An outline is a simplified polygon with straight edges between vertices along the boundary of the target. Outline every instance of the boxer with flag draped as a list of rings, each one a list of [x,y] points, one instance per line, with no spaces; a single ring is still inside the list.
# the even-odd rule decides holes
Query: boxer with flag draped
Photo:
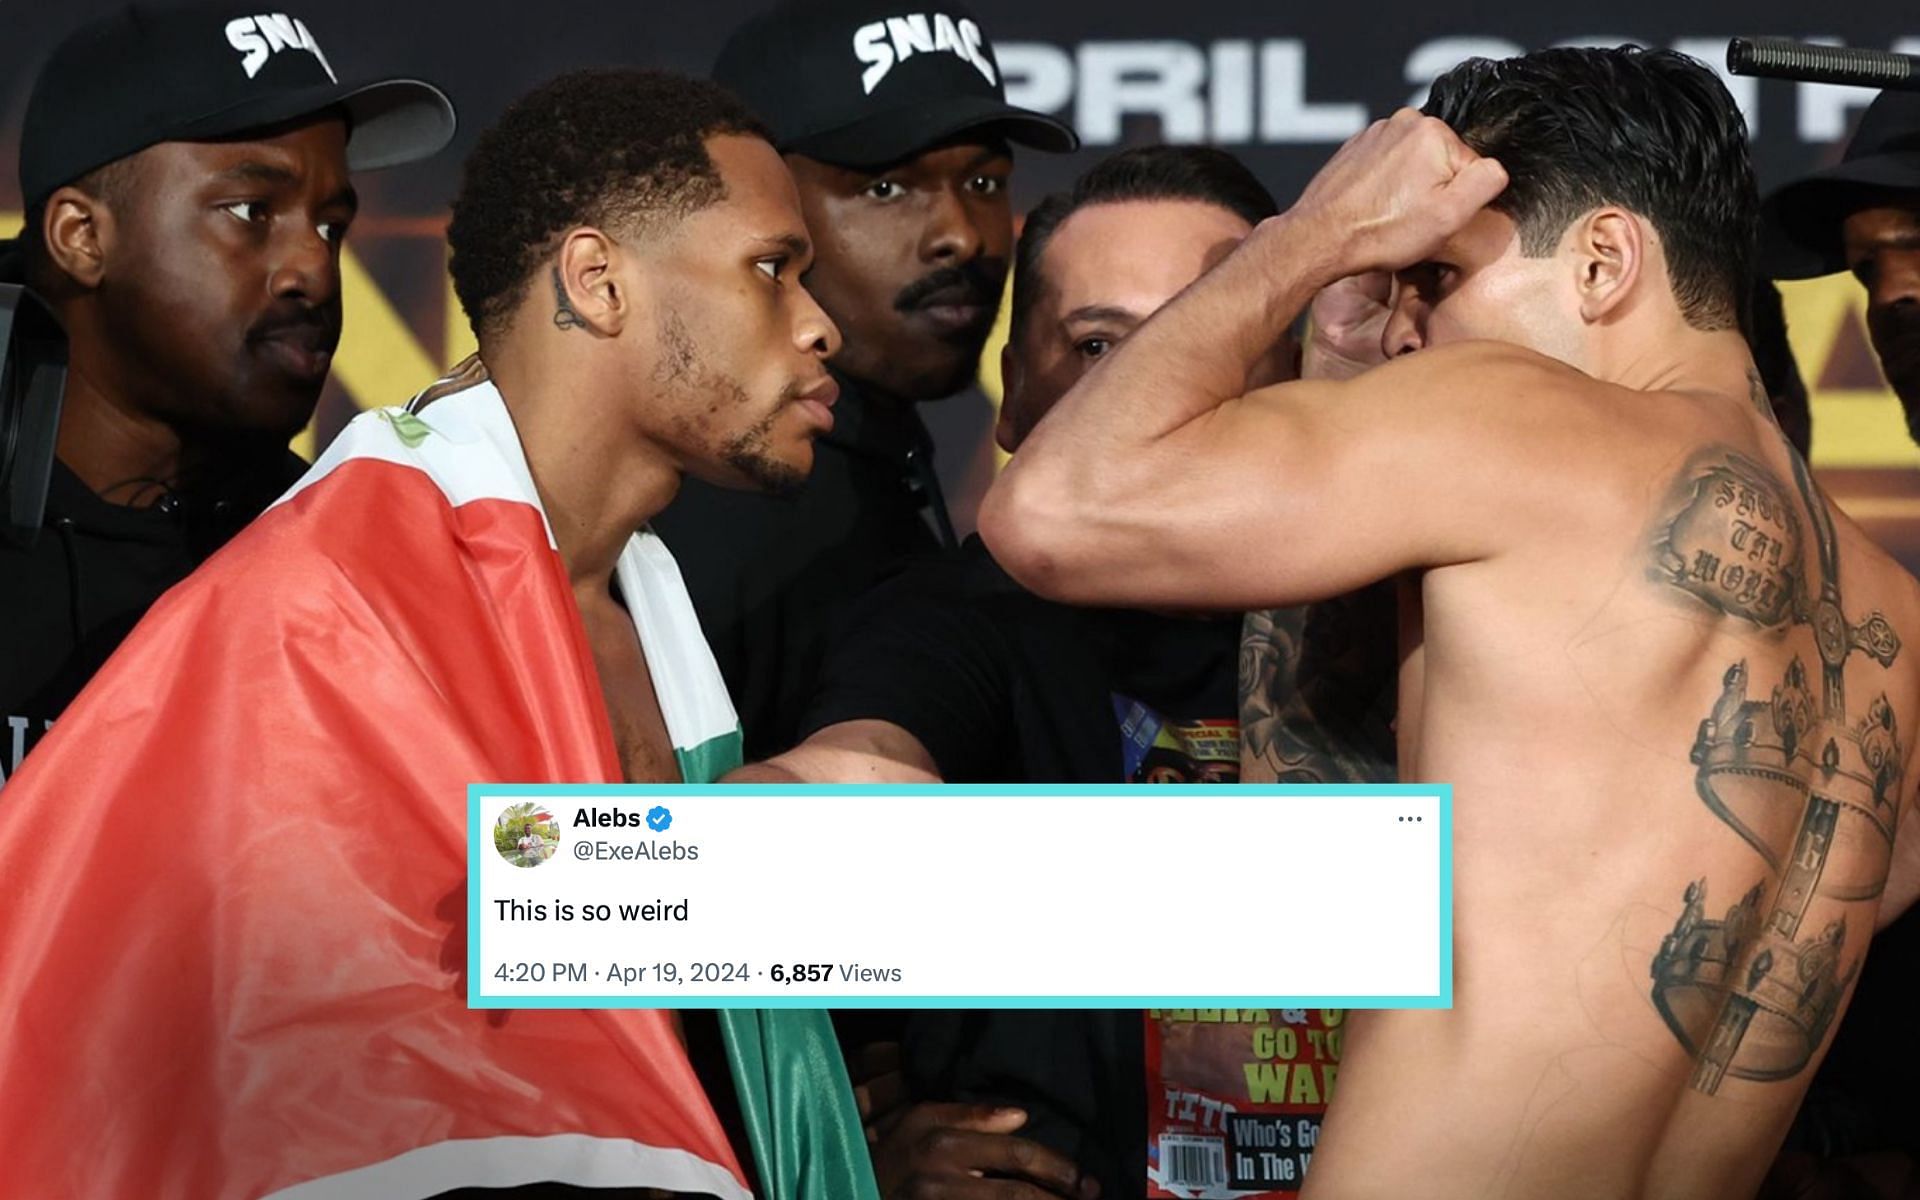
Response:
[[[0,913],[0,1123],[9,1131],[8,1187],[30,1196],[422,1197],[486,1187],[490,1196],[539,1196],[557,1185],[744,1199],[755,1192],[665,1011],[469,1011],[465,1005],[466,784],[477,781],[707,781],[739,762],[740,729],[669,552],[646,526],[689,472],[736,486],[789,487],[804,479],[835,393],[822,365],[839,335],[797,281],[811,253],[790,177],[750,116],[717,87],[655,73],[603,70],[562,77],[516,104],[470,158],[450,235],[456,288],[479,336],[480,354],[405,407],[363,414],[274,508],[155,607],[9,785],[0,830],[11,846]],[[872,1176],[849,1088],[822,1013],[738,1013],[721,1023],[762,1193],[791,1200],[873,1196]]]

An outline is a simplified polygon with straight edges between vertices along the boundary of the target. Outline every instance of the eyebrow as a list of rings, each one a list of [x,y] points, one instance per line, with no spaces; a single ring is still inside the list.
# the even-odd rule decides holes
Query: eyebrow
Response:
[[[991,162],[998,159],[1004,159],[1011,162],[1011,152],[1009,148],[1003,145],[991,145],[983,148],[982,152],[973,159],[963,168],[962,173],[969,173],[977,170]]]
[[[290,186],[298,183],[298,175],[291,169],[250,160],[242,162],[219,173],[215,178],[224,182],[253,182],[278,186]]]
[[[797,257],[807,257],[811,252],[811,245],[808,239],[797,234],[787,234],[757,237],[755,241],[764,246],[782,248]]]
[[[296,187],[301,179],[298,173],[288,168],[252,160],[247,160],[220,172],[214,177],[220,183],[254,183],[274,187]],[[359,210],[358,192],[348,183],[323,202],[322,208],[345,207],[351,215],[357,215]]]
[[[1062,325],[1080,322],[1101,322],[1136,323],[1142,319],[1139,314],[1122,307],[1110,305],[1088,305],[1072,310],[1061,318]]]

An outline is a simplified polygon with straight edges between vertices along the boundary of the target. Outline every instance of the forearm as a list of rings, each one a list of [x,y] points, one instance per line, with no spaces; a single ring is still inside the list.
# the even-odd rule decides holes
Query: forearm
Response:
[[[816,731],[798,746],[761,763],[748,764],[728,774],[721,782],[735,783],[941,783],[936,764],[921,743],[903,729],[888,722],[874,720],[846,721]]]

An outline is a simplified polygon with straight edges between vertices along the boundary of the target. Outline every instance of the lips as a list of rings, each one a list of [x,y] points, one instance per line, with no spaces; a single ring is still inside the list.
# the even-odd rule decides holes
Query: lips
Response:
[[[337,338],[333,331],[318,325],[304,323],[297,325],[285,326],[252,336],[248,341],[261,355],[278,365],[283,372],[299,380],[312,382],[322,380],[330,367]]]
[[[989,297],[972,287],[962,285],[940,289],[921,299],[908,310],[909,315],[944,331],[972,330],[990,324],[997,312],[997,295]]]
[[[794,396],[796,406],[811,417],[823,433],[831,431],[835,423],[831,410],[838,398],[840,390],[837,382],[830,375],[807,390]]]
[[[810,400],[830,408],[836,403],[840,393],[839,385],[834,378],[828,376],[807,390],[798,394],[796,398],[802,400]]]
[[[915,314],[930,324],[949,330],[973,329],[990,322],[995,314],[994,308],[985,304],[975,303],[971,304],[934,304],[915,310]]]

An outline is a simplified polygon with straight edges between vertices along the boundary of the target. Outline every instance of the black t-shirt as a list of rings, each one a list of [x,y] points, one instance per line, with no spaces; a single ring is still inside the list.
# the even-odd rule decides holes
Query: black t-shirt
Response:
[[[0,722],[0,785],[164,591],[180,581],[297,479],[307,464],[283,451],[226,475],[200,499],[174,495],[151,507],[135,508],[104,502],[62,463],[54,462],[42,528],[30,548],[0,541]]]
[[[855,604],[822,669],[820,689],[801,726],[804,733],[845,720],[882,719],[902,726],[923,742],[948,781],[1116,782],[1238,778],[1237,659],[1240,618],[1187,620],[1138,613],[1075,609],[1045,601],[1019,588],[973,537],[957,552],[915,561]],[[1142,1014],[1138,1011],[949,1010],[913,1012],[906,1017],[902,1062],[913,1098],[1017,1104],[1031,1113],[1022,1134],[1062,1152],[1099,1180],[1105,1196],[1142,1195],[1146,1178],[1146,1093]],[[1054,939],[1064,955],[1078,951],[1071,926],[1047,925],[1001,933]]]
[[[797,724],[814,684],[828,636],[849,605],[903,558],[940,546],[929,518],[940,503],[930,439],[914,407],[867,397],[853,381],[839,376],[842,387],[833,431],[816,441],[814,466],[803,492],[784,499],[687,480],[673,503],[651,523],[675,557],[741,721],[747,759],[763,758],[790,748],[799,740]]]
[[[926,747],[948,782],[1117,782],[1220,778],[1228,763],[1237,779],[1237,744],[1209,744],[1236,735],[1238,617],[1192,621],[1143,613],[1070,608],[1032,596],[1003,572],[976,536],[955,553],[916,559],[855,603],[820,672],[819,685],[800,728],[803,735],[848,719],[882,719],[903,727]]]

